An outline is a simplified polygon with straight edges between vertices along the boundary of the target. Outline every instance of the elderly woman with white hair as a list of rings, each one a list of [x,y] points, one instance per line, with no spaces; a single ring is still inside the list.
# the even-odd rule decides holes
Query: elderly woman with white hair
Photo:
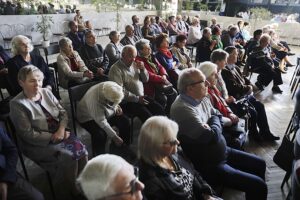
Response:
[[[201,200],[208,200],[220,199],[213,196],[213,191],[209,185],[205,182],[194,168],[191,163],[187,161],[181,152],[177,153],[179,142],[177,138],[178,127],[177,123],[163,116],[156,116],[148,119],[143,125],[141,129],[138,141],[138,150],[140,162],[140,179],[144,182],[145,186],[144,193],[147,199],[164,200],[173,200],[177,199],[194,200],[194,199]]]
[[[51,89],[54,84],[53,76],[51,74],[49,70],[48,66],[45,62],[42,56],[38,55],[32,53],[33,47],[32,43],[31,45],[31,40],[25,36],[21,35],[16,35],[12,40],[11,44],[13,57],[7,61],[6,66],[7,64],[8,72],[8,77],[11,84],[12,94],[10,95],[16,96],[20,91],[21,93],[22,89],[19,85],[17,75],[18,77],[18,71],[23,67],[30,64],[35,66],[39,68],[43,73],[45,78],[42,86]]]
[[[189,28],[187,40],[187,44],[190,45],[196,46],[197,42],[202,38],[201,28],[200,25],[199,18],[195,17],[193,17],[191,26]]]
[[[62,38],[59,42],[60,53],[57,58],[58,71],[59,79],[60,86],[66,89],[84,82],[90,81],[94,76],[94,74],[86,67],[84,62],[81,58],[77,51],[73,50],[72,41],[68,38],[64,37],[66,38]]]
[[[22,153],[35,162],[50,173],[53,181],[55,191],[61,199],[68,199],[79,194],[75,186],[75,180],[78,174],[87,162],[87,152],[85,147],[75,135],[67,131],[67,127],[68,119],[66,110],[61,106],[59,102],[48,89],[42,88],[42,84],[44,76],[42,72],[36,67],[32,65],[23,66],[19,71],[18,76],[19,83],[24,92],[19,93],[15,98],[10,101],[10,116],[16,129],[17,135],[21,142]]]
[[[118,104],[123,100],[124,96],[123,90],[121,86],[114,82],[110,81],[106,81],[95,85],[89,89],[83,97],[78,104],[77,109],[77,118],[83,128],[84,128],[91,134],[92,148],[94,156],[105,153],[105,148],[107,141],[112,140],[116,146],[120,146],[124,143],[129,144],[130,123],[128,118],[124,115],[122,109]]]
[[[104,154],[96,157],[88,161],[87,165],[85,167],[77,180],[80,187],[82,191],[88,200],[103,200],[107,199],[114,200],[142,200],[143,197],[141,192],[144,188],[144,184],[138,180],[138,168],[134,167],[127,162],[122,158],[118,156],[109,154]]]

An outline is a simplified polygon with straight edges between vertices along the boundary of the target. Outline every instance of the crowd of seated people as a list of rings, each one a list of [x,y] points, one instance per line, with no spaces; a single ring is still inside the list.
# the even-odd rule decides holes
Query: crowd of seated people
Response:
[[[22,150],[26,156],[53,174],[56,190],[61,194],[73,199],[79,198],[80,191],[75,186],[75,180],[85,165],[85,168],[78,179],[82,191],[88,199],[117,198],[127,195],[141,199],[141,189],[147,199],[220,199],[209,185],[222,185],[242,191],[246,193],[246,199],[267,199],[267,187],[265,181],[266,163],[261,157],[242,151],[238,136],[246,131],[238,127],[241,118],[245,116],[243,104],[237,103],[244,99],[251,104],[247,111],[249,115],[249,136],[256,142],[267,141],[271,142],[281,139],[271,132],[263,103],[257,100],[253,94],[254,90],[261,90],[272,81],[274,85],[272,89],[274,93],[279,93],[282,82],[278,61],[270,56],[272,52],[271,37],[257,30],[248,43],[242,38],[243,29],[240,22],[240,30],[235,24],[224,30],[216,23],[201,30],[198,17],[194,17],[191,25],[180,16],[170,16],[168,25],[158,17],[147,16],[144,20],[144,27],[140,26],[138,16],[132,16],[132,24],[125,27],[126,34],[121,41],[119,32],[113,30],[109,34],[110,41],[105,48],[98,43],[91,23],[84,28],[79,29],[78,24],[82,24],[82,16],[78,12],[74,20],[69,23],[70,33],[59,41],[60,52],[57,58],[57,67],[60,86],[65,89],[92,81],[100,82],[87,90],[77,105],[77,121],[91,136],[92,158],[86,166],[87,152],[83,143],[67,129],[67,115],[65,110],[51,92],[54,78],[42,56],[31,53],[32,49],[29,39],[23,36],[16,36],[12,42],[13,57],[9,59],[5,54],[0,54],[1,75],[8,69],[8,83],[13,89],[10,114],[22,143]],[[132,128],[129,118],[138,117],[143,124],[139,134],[138,149],[138,162],[141,173],[140,179],[145,186],[137,179],[138,175],[132,167],[121,158],[113,155],[99,155],[110,152],[110,146],[117,148],[130,145]],[[253,58],[253,55],[258,55],[253,65],[263,57],[264,63],[268,57],[272,64],[269,69],[273,73],[259,72],[258,81],[254,84],[242,75],[243,59]],[[192,32],[194,37],[191,43],[197,50],[196,61],[200,62],[199,69],[194,68],[186,45]],[[289,50],[284,49],[285,57],[280,57],[284,65],[290,64],[287,58]],[[170,36],[176,37],[176,43],[170,44]],[[60,181],[61,174],[65,174],[65,179]],[[183,148],[177,152],[179,142]],[[68,187],[64,188],[60,187],[64,182]],[[94,169],[103,169],[105,174]],[[109,166],[111,170],[105,172]],[[72,144],[70,149],[67,144]]]

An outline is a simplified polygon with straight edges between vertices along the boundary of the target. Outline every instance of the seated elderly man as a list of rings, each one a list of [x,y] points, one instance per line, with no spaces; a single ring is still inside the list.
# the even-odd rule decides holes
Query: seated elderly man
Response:
[[[167,78],[168,78],[167,72],[157,60],[151,53],[151,49],[149,41],[145,39],[142,39],[136,43],[136,48],[139,55],[136,59],[137,61],[141,61],[144,65],[149,74],[149,81],[144,84],[145,95],[146,95],[154,99],[164,107],[167,114],[169,114],[170,108],[177,95],[177,92]]]
[[[108,70],[107,72],[109,62],[108,57],[100,44],[96,44],[96,36],[94,32],[92,31],[88,31],[85,33],[86,43],[82,47],[80,50],[80,55],[86,65],[90,71],[91,71],[98,77],[99,77],[103,78],[104,74],[108,73]]]
[[[107,81],[98,84],[91,87],[82,98],[78,104],[77,109],[77,118],[81,126],[87,130],[91,134],[92,148],[94,157],[95,156],[105,152],[105,145],[108,140],[112,140],[117,146],[123,145],[123,138],[126,144],[129,144],[129,138],[130,126],[129,119],[125,116],[124,116],[121,108],[118,104],[122,101],[124,95],[122,87],[116,83],[111,81]]]
[[[204,179],[210,184],[221,184],[225,186],[246,192],[246,200],[259,199],[263,200],[267,199],[267,186],[264,180],[265,176],[266,164],[264,160],[254,155],[228,147],[222,133],[223,131],[220,116],[212,106],[207,95],[207,89],[208,83],[200,69],[190,68],[182,71],[178,80],[178,89],[180,94],[171,107],[171,118],[175,120],[179,126],[178,138],[186,155],[190,158],[198,171],[202,174]]]
[[[196,62],[200,62],[200,63],[205,61],[209,61],[210,60],[210,56],[217,43],[217,41],[211,39],[211,29],[207,27],[203,30],[203,35],[201,39],[198,41],[197,46],[196,58]]]
[[[252,95],[253,91],[253,87],[251,83],[247,78],[243,77],[241,72],[235,63],[237,62],[237,57],[238,53],[236,47],[231,46],[224,49],[229,55],[227,59],[227,64],[225,68],[221,73],[227,89],[229,96],[233,96],[234,98],[238,100],[246,96],[247,100],[255,109],[249,109],[250,114],[250,118],[249,127],[250,135],[254,136],[254,139],[260,141],[263,139],[267,141],[272,141],[281,139],[278,136],[274,136],[271,132],[269,127],[266,113],[264,105],[259,101]],[[230,104],[231,108],[235,111],[241,110],[243,108],[239,107],[244,105],[240,104]],[[259,133],[257,130],[257,125],[259,129]]]
[[[123,38],[122,38],[120,42],[123,46],[130,45],[135,45],[136,42],[139,41],[140,38],[138,36],[134,35],[134,27],[131,25],[127,25],[125,28],[125,34]]]
[[[142,200],[143,198],[141,191],[144,189],[144,184],[138,180],[138,168],[135,168],[124,160],[124,159],[116,155],[104,154],[105,155],[100,155],[88,161],[87,165],[85,167],[77,180],[81,189],[88,200],[97,200],[104,199],[119,200],[123,199],[130,200]]]
[[[162,106],[154,100],[144,95],[144,90],[143,83],[149,82],[149,74],[144,65],[142,61],[135,61],[137,54],[135,47],[131,45],[126,45],[123,49],[120,60],[115,63],[111,68],[109,72],[109,80],[113,81],[117,83],[123,87],[125,95],[124,102],[121,106],[125,114],[136,116],[143,122],[153,115],[165,115]]]
[[[259,74],[257,78],[257,82],[254,84],[261,90],[265,89],[263,88],[269,85],[271,81],[273,81],[273,85],[272,89],[273,93],[280,93],[284,92],[277,86],[283,83],[280,69],[274,65],[273,59],[271,57],[270,52],[268,46],[270,45],[270,41],[271,39],[269,35],[263,34],[260,39],[259,42],[259,46],[253,49],[253,50],[250,54],[248,59],[250,59],[251,67]]]
[[[82,46],[83,46],[84,42],[84,36],[83,34],[78,32],[78,23],[75,21],[70,21],[68,25],[70,30],[70,31],[67,35],[67,36],[72,42],[72,43],[74,50],[79,51]]]

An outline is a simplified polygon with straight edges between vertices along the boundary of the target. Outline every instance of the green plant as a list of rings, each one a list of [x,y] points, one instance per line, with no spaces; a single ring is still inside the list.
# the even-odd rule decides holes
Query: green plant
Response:
[[[270,20],[271,18],[272,13],[268,10],[264,8],[260,7],[255,7],[250,9],[251,14],[251,18],[256,19],[266,20]]]
[[[45,15],[41,14],[42,15],[38,16],[39,20],[40,21],[36,22],[36,27],[37,31],[38,31],[42,34],[43,38],[44,42],[45,41],[47,40],[50,33],[50,29],[52,24],[54,24],[53,18],[50,16]]]

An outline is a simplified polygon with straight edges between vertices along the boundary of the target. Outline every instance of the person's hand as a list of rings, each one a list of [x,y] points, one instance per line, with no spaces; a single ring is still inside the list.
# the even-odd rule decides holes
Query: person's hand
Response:
[[[230,118],[233,124],[237,124],[239,120],[239,119],[235,114],[231,113],[230,113],[228,117]]]
[[[172,65],[174,69],[178,66],[177,65],[176,61],[174,61],[173,60]]]
[[[203,124],[203,126],[205,129],[209,129],[211,127],[207,124]]]
[[[145,69],[144,63],[140,61],[135,61],[135,65],[134,66],[138,69],[142,70]]]
[[[64,139],[68,139],[70,135],[70,132],[69,131],[65,131],[64,135]]]
[[[3,182],[0,182],[0,188],[1,198],[2,200],[6,200],[7,198],[7,187],[8,189],[7,183]]]
[[[212,45],[216,45],[217,44],[217,40],[213,40],[211,41]]]
[[[0,74],[8,74],[8,69],[6,68],[4,68],[0,70]]]
[[[104,69],[100,67],[99,67],[97,71],[97,74],[101,76],[105,75],[104,74]]]
[[[55,143],[62,141],[65,137],[65,129],[63,128],[59,128],[51,137],[51,141]]]
[[[164,83],[164,85],[170,85],[171,84],[165,75],[162,76]]]
[[[112,138],[112,139],[116,146],[121,146],[124,142],[122,138],[121,138],[117,135]]]
[[[237,100],[232,96],[229,96],[226,100],[226,103],[231,104],[229,103],[233,103]]]
[[[116,115],[119,116],[123,114],[122,108],[118,105],[117,106],[116,111]]]
[[[139,101],[138,101],[140,104],[147,105],[149,104],[149,101],[146,100],[144,96],[139,96]]]
[[[88,70],[86,70],[83,75],[84,77],[88,77],[88,78],[92,79],[94,76],[92,72]]]

